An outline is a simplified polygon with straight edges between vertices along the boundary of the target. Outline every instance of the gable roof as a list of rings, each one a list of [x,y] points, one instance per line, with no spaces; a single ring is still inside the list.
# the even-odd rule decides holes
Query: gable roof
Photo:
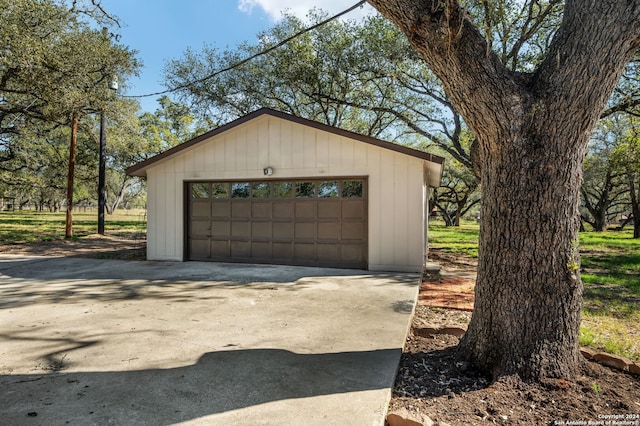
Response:
[[[263,115],[268,115],[341,136],[356,140],[427,161],[440,165],[440,177],[437,182],[441,180],[444,158],[433,154],[378,139],[328,125],[319,122],[298,117],[279,111],[267,108],[262,108],[251,113],[203,134],[143,161],[129,167],[124,171],[131,176],[146,176],[146,172],[147,168],[162,160],[174,155],[203,141],[229,130]]]

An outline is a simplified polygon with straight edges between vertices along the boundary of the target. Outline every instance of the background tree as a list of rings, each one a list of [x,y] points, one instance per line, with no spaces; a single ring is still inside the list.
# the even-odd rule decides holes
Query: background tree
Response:
[[[620,166],[620,162],[615,160],[613,155],[622,140],[623,135],[626,129],[619,120],[601,119],[598,127],[589,144],[587,156],[584,163],[584,177],[581,189],[582,206],[581,219],[591,225],[594,231],[603,231],[610,221],[624,213],[628,203],[628,187],[623,170]]]
[[[0,18],[4,23],[0,35],[4,43],[2,60],[0,64],[0,93],[3,97],[0,110],[2,122],[0,134],[19,134],[18,124],[24,127],[44,122],[71,125],[69,151],[67,193],[67,220],[66,235],[70,238],[75,173],[77,128],[83,115],[100,111],[110,98],[108,83],[115,76],[123,78],[136,71],[138,65],[133,52],[126,47],[115,43],[105,32],[94,29],[87,20],[98,16],[98,23],[110,19],[100,7],[88,8],[79,7],[84,2],[72,2],[70,9],[65,2],[52,0],[0,0]],[[7,144],[15,140],[4,138],[4,159],[8,160],[14,157],[14,148]]]
[[[111,214],[123,203],[133,203],[144,206],[144,181],[127,175],[125,169],[130,166],[188,140],[212,127],[210,123],[197,120],[186,106],[172,101],[165,95],[158,100],[159,106],[154,113],[138,113],[139,104],[130,100],[120,99],[112,103],[107,113],[109,129],[109,143],[107,147],[107,213]],[[99,127],[94,126],[91,133],[97,144],[99,136]]]
[[[640,117],[640,52],[637,51],[632,61],[626,66],[623,74],[612,94],[607,106],[602,115],[603,118],[618,113],[622,113],[634,117]]]
[[[475,308],[469,328],[459,347],[461,356],[475,366],[499,376],[515,374],[526,380],[541,380],[547,377],[575,378],[579,363],[578,336],[582,295],[577,248],[579,189],[582,176],[582,164],[589,137],[624,69],[640,45],[640,1],[566,0],[560,26],[528,70],[515,70],[493,48],[491,28],[483,30],[482,23],[464,10],[463,5],[472,4],[494,10],[499,6],[506,9],[511,2],[484,2],[385,0],[370,0],[371,4],[398,26],[441,81],[450,100],[477,138],[476,162],[479,167],[482,187],[481,226]],[[541,9],[547,2],[522,2],[531,9]],[[519,52],[530,54],[531,50],[523,47]]]
[[[640,122],[637,118],[632,117],[627,120],[627,129],[622,139],[613,156],[613,161],[617,163],[624,173],[628,185],[629,195],[629,201],[631,213],[629,216],[633,221],[634,227],[633,238],[640,238]]]
[[[8,192],[17,197],[16,201],[19,205],[33,204],[40,210],[47,209],[53,211],[57,211],[64,207],[69,156],[69,147],[70,129],[65,126],[44,126],[40,129],[23,130],[14,145],[15,156],[12,160],[4,163],[5,170],[0,170],[0,192]],[[76,181],[74,198],[85,203],[95,187],[95,182],[97,162],[97,145],[83,132],[78,136],[76,171]]]
[[[446,226],[460,226],[461,219],[468,214],[473,208],[479,204],[480,200],[479,181],[476,176],[460,163],[455,160],[450,160],[445,165],[441,186],[438,188],[434,188],[433,199],[429,204],[435,206],[439,215],[443,218]]]

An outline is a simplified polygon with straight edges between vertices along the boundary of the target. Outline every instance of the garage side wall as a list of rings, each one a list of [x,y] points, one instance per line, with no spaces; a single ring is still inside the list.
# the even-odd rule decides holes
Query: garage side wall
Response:
[[[395,271],[422,271],[425,247],[424,216],[424,162],[420,159],[272,116],[261,116],[197,144],[159,162],[147,170],[148,190],[148,229],[147,256],[149,260],[184,260],[184,182],[198,180],[250,180],[265,179],[263,168],[273,167],[273,179],[309,177],[334,177],[367,176],[369,184],[368,231],[368,262],[370,270]]]

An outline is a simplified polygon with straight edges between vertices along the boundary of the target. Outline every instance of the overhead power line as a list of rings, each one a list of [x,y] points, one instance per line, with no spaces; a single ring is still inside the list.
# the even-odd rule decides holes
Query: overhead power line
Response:
[[[352,6],[322,21],[304,29],[268,48],[241,60],[226,67],[218,70],[204,77],[158,92],[141,95],[126,95],[122,97],[135,98],[140,98],[163,95],[187,88],[193,85],[204,82],[218,75],[243,65],[248,62],[261,56],[268,54],[295,39],[328,23],[339,18],[364,5],[367,0],[361,0]]]

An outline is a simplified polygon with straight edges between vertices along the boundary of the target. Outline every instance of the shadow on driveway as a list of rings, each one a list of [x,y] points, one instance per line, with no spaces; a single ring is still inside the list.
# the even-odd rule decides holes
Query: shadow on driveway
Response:
[[[168,425],[275,401],[290,400],[290,405],[282,407],[296,418],[296,411],[304,408],[295,401],[302,398],[388,388],[394,372],[380,371],[396,365],[400,349],[314,354],[299,354],[277,349],[249,349],[205,353],[196,364],[178,368],[135,371],[54,373],[46,375],[0,375],[0,415],[5,425],[29,424],[29,416],[35,417],[34,424],[145,424]],[[301,423],[306,413],[299,412]],[[349,401],[345,401],[344,406],[349,408]]]
[[[379,285],[404,285],[413,289],[417,281],[417,273],[387,273],[358,270],[292,266],[197,262],[175,262],[131,261],[77,258],[19,257],[0,255],[0,309],[20,307],[35,303],[66,303],[84,300],[107,301],[126,301],[146,299],[155,299],[185,302],[211,294],[208,290],[245,288],[255,290],[275,290],[298,291],[339,280],[339,277],[349,277],[351,283],[361,281],[370,287],[374,277]],[[408,301],[411,307],[399,306],[400,310],[412,309],[412,301]]]

